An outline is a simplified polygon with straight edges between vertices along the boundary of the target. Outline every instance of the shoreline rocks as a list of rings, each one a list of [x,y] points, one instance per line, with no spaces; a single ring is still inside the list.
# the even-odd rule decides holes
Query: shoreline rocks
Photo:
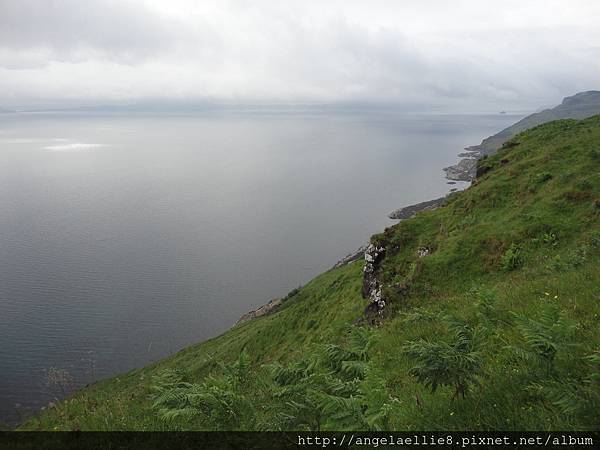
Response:
[[[255,310],[250,311],[239,318],[235,325],[237,325],[253,319],[273,313],[278,310],[282,303],[282,299],[277,298],[268,302],[267,304],[260,307]]]
[[[368,246],[364,245],[360,247],[355,251],[349,254],[344,257],[337,262],[332,268],[336,268],[341,267],[356,261],[363,258]]]
[[[399,220],[403,220],[408,219],[412,217],[417,213],[421,211],[428,210],[432,210],[437,208],[445,203],[447,196],[438,198],[400,208],[390,213],[388,216],[390,219]]]
[[[477,177],[489,172],[490,168],[484,165],[478,168],[478,163],[483,157],[494,153],[520,132],[537,125],[553,120],[564,118],[582,119],[600,113],[600,91],[587,91],[565,98],[561,104],[554,108],[529,115],[512,125],[496,134],[485,139],[478,145],[467,147],[457,156],[462,158],[457,164],[443,168],[450,185],[458,181],[473,182]],[[382,291],[376,276],[381,259],[385,253],[385,248],[370,244],[367,248],[361,247],[356,251],[347,255],[336,263],[333,268],[344,266],[360,259],[364,256],[365,261],[363,283],[363,297],[370,301],[366,312],[374,312],[381,316],[386,303],[382,296]],[[446,196],[408,206],[395,210],[387,216],[391,219],[402,220],[411,218],[420,211],[436,209],[444,204],[449,195],[453,195],[457,189],[455,188]],[[255,310],[249,312],[242,316],[236,323],[237,324],[275,312],[282,303],[282,299],[275,299]],[[419,257],[427,256],[429,249],[423,249],[419,251]]]
[[[277,311],[282,304],[284,299],[277,298],[270,301],[266,304],[254,310],[248,312],[241,316],[234,324],[237,325],[259,317],[271,314]],[[367,249],[367,245],[363,245],[353,252],[340,259],[332,268],[336,268],[341,267],[359,260],[363,258]]]
[[[446,174],[446,178],[450,180],[459,181],[463,181],[470,182],[474,180],[476,175],[477,165],[479,158],[472,157],[468,157],[461,160],[455,165],[443,168],[443,170]]]

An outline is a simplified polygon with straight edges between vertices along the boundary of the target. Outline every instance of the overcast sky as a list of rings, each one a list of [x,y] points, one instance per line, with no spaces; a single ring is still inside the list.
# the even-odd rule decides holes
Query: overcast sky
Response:
[[[170,101],[246,103],[281,103],[380,102],[456,110],[525,110],[555,104],[563,97],[582,90],[600,89],[600,1],[596,0],[314,0],[0,0],[0,107],[18,108]]]

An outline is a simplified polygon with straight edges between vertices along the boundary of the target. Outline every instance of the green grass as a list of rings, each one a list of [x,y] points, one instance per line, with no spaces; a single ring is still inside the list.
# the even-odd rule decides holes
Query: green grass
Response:
[[[382,382],[386,404],[392,409],[386,426],[400,430],[526,430],[595,429],[600,421],[600,403],[593,387],[600,389],[597,364],[586,358],[600,347],[600,214],[600,115],[582,121],[566,120],[544,124],[513,138],[506,148],[480,162],[491,169],[469,189],[454,196],[445,207],[419,214],[371,238],[387,251],[378,273],[388,305],[385,318],[375,329],[376,340],[370,352],[369,370]],[[290,297],[278,313],[239,325],[220,336],[184,350],[156,364],[94,384],[22,424],[21,430],[127,430],[206,429],[206,421],[180,419],[170,422],[162,421],[153,406],[155,377],[175,368],[192,384],[223,373],[223,364],[231,364],[244,349],[250,357],[252,381],[240,391],[256,408],[257,421],[243,423],[238,428],[279,427],[275,416],[285,410],[285,403],[274,394],[271,378],[264,365],[274,362],[291,363],[316,353],[326,343],[343,344],[348,340],[348,327],[360,317],[366,304],[361,297],[362,265],[357,263],[323,273]],[[451,335],[439,314],[452,315],[483,332],[486,341],[478,355],[482,363],[474,384],[464,399],[454,398],[452,386],[442,386],[433,393],[411,374],[418,361],[403,350],[409,341],[450,342]],[[551,361],[535,357],[535,348],[527,341],[526,328],[542,322],[550,310],[563,318],[549,322],[561,336]],[[332,419],[323,423],[329,428],[350,428]],[[420,259],[418,249],[427,245],[431,253]],[[365,406],[375,394],[365,389]],[[570,387],[562,392],[556,385]]]

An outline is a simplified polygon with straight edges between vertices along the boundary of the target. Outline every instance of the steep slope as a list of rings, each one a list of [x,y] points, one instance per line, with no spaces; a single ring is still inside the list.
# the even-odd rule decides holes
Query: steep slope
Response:
[[[484,139],[480,145],[468,148],[469,150],[478,151],[483,155],[488,155],[493,153],[499,149],[503,143],[523,131],[538,125],[552,121],[562,119],[584,119],[600,113],[600,91],[588,91],[578,93],[572,96],[564,98],[561,104],[553,108],[544,110],[530,115],[511,126],[490,137]]]
[[[470,188],[453,196],[444,206],[417,214],[373,237],[371,243],[379,252],[369,268],[366,287],[363,282],[363,264],[355,263],[326,272],[286,299],[277,313],[243,323],[219,337],[184,350],[156,364],[92,385],[26,422],[21,429],[80,429],[109,430],[140,429],[454,429],[519,430],[596,429],[600,419],[600,212],[600,115],[580,121],[566,120],[543,124],[513,138],[504,148],[481,162],[479,176]],[[381,292],[366,316],[376,326],[359,326],[372,280]]]
[[[470,157],[462,160],[456,165],[444,169],[449,179],[470,181],[475,175],[474,169],[476,165],[475,159],[495,153],[507,141],[518,134],[537,125],[561,119],[584,119],[600,113],[600,91],[586,91],[564,98],[561,104],[553,108],[544,110],[526,117],[498,133],[483,140],[479,145],[469,147],[465,150],[470,153]]]

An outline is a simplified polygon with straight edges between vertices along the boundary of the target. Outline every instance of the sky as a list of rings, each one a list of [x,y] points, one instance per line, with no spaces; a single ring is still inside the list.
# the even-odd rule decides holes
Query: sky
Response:
[[[600,1],[596,0],[361,0],[0,0],[0,108],[16,109],[157,103],[186,104],[386,104],[408,109],[463,111],[524,111],[557,104],[564,96],[600,87]]]

